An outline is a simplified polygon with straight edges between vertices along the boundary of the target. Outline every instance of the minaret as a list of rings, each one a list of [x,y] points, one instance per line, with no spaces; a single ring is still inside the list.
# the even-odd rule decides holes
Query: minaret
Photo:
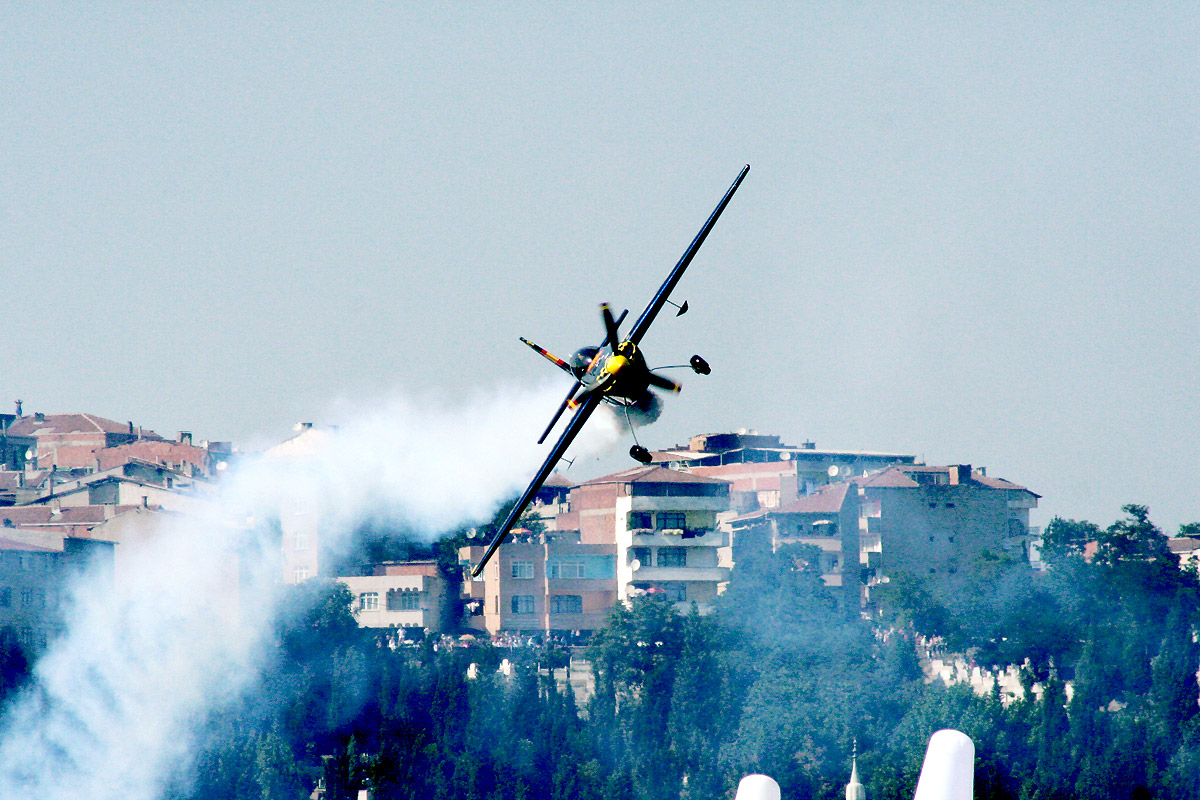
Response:
[[[856,756],[856,742],[855,740],[852,756],[852,772],[849,783],[845,786],[845,796],[846,800],[866,800],[866,794],[864,786],[860,782],[857,775]]]

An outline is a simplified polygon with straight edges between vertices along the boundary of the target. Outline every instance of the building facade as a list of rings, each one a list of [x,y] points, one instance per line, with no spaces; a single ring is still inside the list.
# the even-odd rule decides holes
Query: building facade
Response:
[[[871,606],[873,590],[899,572],[920,578],[930,586],[949,587],[969,579],[990,562],[1016,559],[1030,563],[1030,510],[1037,507],[1038,495],[1017,484],[991,477],[969,465],[933,466],[914,465],[891,468],[854,481],[858,496],[858,556],[861,598],[864,606]]]
[[[614,544],[582,544],[575,534],[548,533],[534,535],[518,533],[496,552],[481,576],[465,583],[464,594],[470,627],[494,635],[504,631],[519,634],[586,635],[602,627],[616,600],[616,553]],[[484,554],[485,546],[463,547],[459,558],[466,564],[472,564]]]
[[[447,612],[447,583],[435,561],[415,561],[374,564],[369,575],[345,576],[337,578],[347,586],[355,597],[354,614],[360,626],[374,628],[396,628],[409,633],[439,632],[443,630]]]

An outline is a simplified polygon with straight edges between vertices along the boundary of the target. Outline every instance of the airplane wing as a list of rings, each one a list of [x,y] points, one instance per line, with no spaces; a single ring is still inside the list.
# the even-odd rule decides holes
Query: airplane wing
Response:
[[[604,396],[598,392],[587,396],[548,455],[543,464],[494,537],[480,561],[472,570],[472,577],[478,577],[491,557],[507,537],[511,529],[555,467],[587,420],[602,401]]]
[[[638,344],[650,327],[662,307],[667,301],[671,292],[683,274],[749,170],[751,166],[745,165],[722,199],[642,314],[635,323],[628,337],[629,341]]]

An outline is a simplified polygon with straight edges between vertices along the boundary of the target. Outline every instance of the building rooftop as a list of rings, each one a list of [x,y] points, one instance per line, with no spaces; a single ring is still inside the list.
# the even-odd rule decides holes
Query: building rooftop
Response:
[[[779,508],[770,508],[760,509],[732,518],[731,523],[747,522],[779,514],[837,514],[844,504],[847,493],[851,487],[852,483],[844,481],[825,486],[813,493],[802,497]]]
[[[161,438],[155,432],[139,429],[134,429],[132,423],[121,423],[91,414],[77,413],[79,414],[36,414],[17,418],[6,431],[13,436],[33,436],[55,434],[86,433],[127,434],[138,432],[145,438]]]
[[[681,483],[704,484],[727,484],[728,481],[700,476],[685,472],[670,469],[660,466],[650,465],[632,468],[593,479],[578,485],[584,486],[613,483]]]
[[[44,505],[24,505],[0,508],[0,526],[9,527],[59,525],[96,525],[115,515],[136,508],[134,505],[115,506],[109,505],[91,505],[67,507],[59,509]]]
[[[919,475],[945,476],[945,480],[937,480],[938,485],[949,485],[951,473],[955,466],[900,465],[893,466],[859,478],[852,479],[853,483],[866,488],[912,488],[922,485]],[[1025,487],[1000,478],[991,477],[978,470],[971,470],[971,479],[974,483],[991,489],[1023,491],[1037,497],[1041,497]]]
[[[0,551],[15,551],[42,552],[46,553],[61,552],[61,548],[57,550],[53,548],[39,546],[7,538],[0,537]]]

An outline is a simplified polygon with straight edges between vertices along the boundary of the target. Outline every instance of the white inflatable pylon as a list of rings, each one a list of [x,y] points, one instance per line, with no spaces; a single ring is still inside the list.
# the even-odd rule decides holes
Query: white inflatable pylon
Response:
[[[913,800],[973,800],[974,745],[971,739],[959,730],[945,729],[934,733],[930,739]]]
[[[759,774],[750,774],[740,780],[734,800],[781,800],[781,791],[777,782],[768,776]]]

